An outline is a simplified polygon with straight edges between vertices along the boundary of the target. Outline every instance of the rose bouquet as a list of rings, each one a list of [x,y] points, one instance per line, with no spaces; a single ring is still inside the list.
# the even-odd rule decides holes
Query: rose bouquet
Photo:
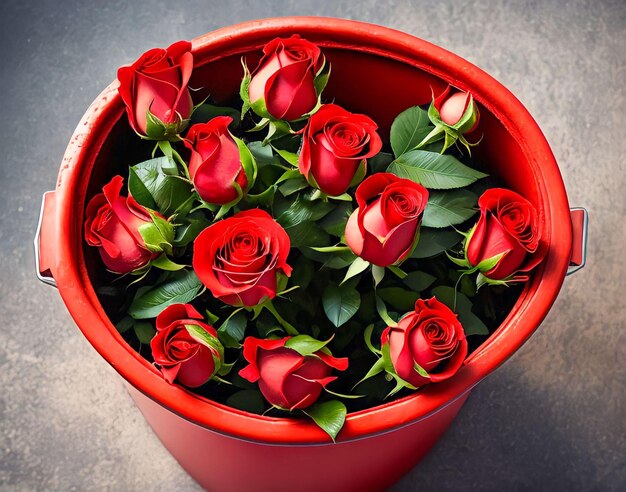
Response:
[[[114,176],[86,205],[85,242],[96,249],[107,272],[98,293],[109,315],[127,341],[155,366],[166,381],[241,410],[280,417],[311,418],[335,440],[348,412],[373,406],[453,377],[469,355],[506,317],[531,271],[545,255],[535,207],[522,196],[495,183],[471,158],[471,148],[480,144],[479,109],[471,94],[449,87],[423,106],[409,107],[397,116],[384,140],[375,121],[323,97],[332,67],[319,47],[295,35],[268,42],[259,63],[250,68],[243,59],[239,97],[231,101],[193,100],[200,87],[190,87],[193,65],[190,42],[177,42],[168,48],[151,50],[118,71],[119,91],[144,161],[127,163],[128,174]]]

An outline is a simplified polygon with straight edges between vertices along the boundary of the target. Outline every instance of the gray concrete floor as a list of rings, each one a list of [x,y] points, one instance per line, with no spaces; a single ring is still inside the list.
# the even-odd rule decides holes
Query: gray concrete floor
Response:
[[[200,490],[158,442],[133,405],[120,379],[79,334],[55,290],[38,283],[34,278],[31,242],[42,192],[53,188],[66,143],[91,100],[114,78],[117,67],[151,47],[193,37],[216,28],[249,19],[294,14],[337,16],[374,22],[420,36],[457,53],[491,73],[519,97],[542,127],[560,164],[572,205],[585,205],[590,211],[589,261],[584,270],[567,279],[558,301],[539,330],[510,361],[477,387],[456,422],[430,455],[392,490],[396,491],[523,490],[626,490],[625,342],[626,308],[625,300],[626,188],[625,100],[626,4],[622,1],[454,1],[283,1],[87,2],[74,0],[30,2],[4,1],[0,19],[1,59],[0,164],[2,180],[0,190],[0,400],[0,490],[142,490],[159,491]]]

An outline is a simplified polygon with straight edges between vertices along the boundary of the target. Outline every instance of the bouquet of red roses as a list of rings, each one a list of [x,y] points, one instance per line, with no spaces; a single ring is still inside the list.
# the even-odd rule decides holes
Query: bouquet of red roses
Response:
[[[244,59],[239,96],[231,101],[193,100],[197,87],[190,87],[194,59],[188,41],[146,52],[134,64],[118,69],[119,91],[126,106],[129,123],[148,160],[128,163],[128,174],[115,176],[87,204],[85,228],[86,244],[97,248],[108,273],[99,293],[106,309],[125,339],[158,368],[164,380],[241,410],[278,416],[310,417],[335,440],[348,413],[453,377],[469,355],[506,317],[531,271],[544,257],[535,207],[516,192],[497,186],[471,157],[471,148],[480,144],[478,106],[471,94],[449,87],[424,107],[409,107],[395,118],[385,142],[374,119],[324,99],[323,91],[331,76],[331,65],[320,48],[296,35],[268,43],[258,64],[250,70]]]

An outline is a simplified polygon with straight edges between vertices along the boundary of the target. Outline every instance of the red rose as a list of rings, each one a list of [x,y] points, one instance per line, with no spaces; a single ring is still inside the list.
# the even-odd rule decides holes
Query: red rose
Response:
[[[152,353],[155,363],[159,365],[164,378],[167,382],[172,383],[176,380],[187,387],[197,387],[206,383],[219,370],[222,360],[223,349],[218,339],[218,335],[215,329],[201,321],[203,317],[191,304],[175,304],[168,307],[157,316],[156,323],[157,332],[150,343]],[[194,337],[186,327],[187,325],[199,333]]]
[[[357,173],[364,177],[366,170],[366,159],[377,154],[383,145],[377,131],[377,125],[368,116],[350,113],[336,104],[328,104],[322,106],[310,119],[303,132],[303,142],[299,160],[299,170],[311,184],[330,196],[341,195],[350,187]]]
[[[194,242],[193,267],[199,278],[215,297],[230,305],[251,307],[276,296],[277,276],[280,272],[289,277],[292,269],[287,263],[290,247],[290,239],[285,231],[267,212],[257,209],[253,209],[237,213],[233,217],[216,222],[200,233]]]
[[[499,188],[492,188],[483,193],[478,202],[481,215],[476,225],[470,232],[465,244],[466,257],[472,267],[478,267],[485,277],[494,280],[503,280],[515,275],[514,280],[526,280],[527,276],[519,273],[529,271],[541,261],[544,252],[539,251],[540,239],[540,231],[538,227],[538,215],[534,206],[527,200],[515,192]],[[486,267],[482,267],[481,263],[491,259],[501,255],[495,265],[488,261]]]
[[[400,178],[390,173],[376,173],[363,181],[356,190],[356,196],[358,207],[349,218],[345,231],[346,242],[353,252],[365,260],[382,267],[389,266],[406,258],[411,252],[417,242],[419,229],[428,198],[428,191],[421,185],[407,179]]]
[[[381,343],[384,358],[388,356],[396,374],[403,380],[416,388],[430,382],[440,382],[453,376],[461,366],[468,353],[467,343],[464,331],[455,314],[446,306],[433,297],[428,300],[417,299],[415,306],[415,310],[401,319],[396,327],[388,327],[382,332]],[[429,377],[421,376],[416,368],[416,364],[428,373]]]
[[[232,202],[238,198],[246,188],[248,184],[248,180],[242,165],[240,154],[237,144],[228,130],[228,125],[232,122],[232,118],[227,116],[217,116],[207,123],[195,124],[189,130],[183,144],[191,151],[189,166],[190,176],[196,190],[202,199],[210,203],[222,205]]]
[[[240,371],[238,375],[251,382],[258,382],[260,391],[269,403],[276,406],[290,411],[307,407],[313,404],[319,397],[323,388],[337,378],[330,375],[333,368],[342,371],[346,370],[348,366],[348,358],[336,358],[321,351],[316,352],[309,356],[303,356],[291,348],[284,347],[289,337],[278,340],[263,340],[248,336],[243,343],[243,356],[250,364]]]
[[[193,67],[193,57],[191,53],[191,42],[180,41],[165,49],[156,48],[145,52],[133,65],[121,67],[118,71],[119,92],[125,104],[130,125],[138,133],[153,139],[160,139],[175,135],[184,129],[193,107],[192,100],[187,86]],[[154,129],[148,125],[147,115],[148,111],[160,121]]]
[[[139,227],[152,222],[152,218],[147,210],[136,202],[130,194],[127,198],[120,195],[124,179],[120,176],[115,176],[108,184],[103,187],[103,193],[98,194],[92,198],[86,209],[85,238],[88,244],[99,248],[99,252],[104,263],[108,269],[116,273],[125,274],[144,266],[159,254],[148,250],[139,231]]]
[[[468,122],[459,129],[459,133],[468,133],[474,130],[478,124],[480,115],[477,106],[469,92],[460,91],[450,95],[451,89],[449,85],[443,93],[434,99],[433,104],[439,113],[439,117],[442,122],[449,126],[453,126],[457,124],[465,114],[469,107],[472,105],[473,115]]]
[[[287,39],[277,38],[269,42],[263,49],[264,55],[255,71],[249,84],[248,93],[251,105],[263,99],[267,112],[271,117],[281,120],[293,121],[314,109],[317,104],[318,98],[314,82],[315,76],[324,63],[324,58],[319,47],[301,38],[296,34]],[[263,113],[259,116],[268,116]]]

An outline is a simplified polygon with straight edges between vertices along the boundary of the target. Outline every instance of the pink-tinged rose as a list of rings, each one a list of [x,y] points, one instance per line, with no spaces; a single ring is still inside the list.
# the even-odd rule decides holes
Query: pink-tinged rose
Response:
[[[243,356],[249,364],[239,372],[240,376],[251,382],[258,382],[260,391],[269,403],[282,409],[291,410],[305,408],[313,404],[319,397],[323,389],[338,377],[331,376],[332,369],[343,371],[348,368],[348,358],[336,358],[323,352],[319,351],[309,356],[303,356],[294,350],[284,346],[290,337],[277,340],[263,340],[248,336],[243,343]]]
[[[370,118],[361,114],[352,114],[334,103],[322,106],[310,119],[303,132],[303,142],[298,164],[300,171],[312,185],[317,187],[326,194],[332,196],[341,195],[351,186],[358,174],[362,179],[366,171],[367,159],[379,153],[382,146],[382,142],[377,132],[377,124]]]
[[[287,263],[290,247],[290,240],[285,230],[266,212],[259,209],[253,209],[237,213],[232,217],[214,223],[199,234],[194,243],[193,267],[198,277],[211,292],[213,296],[230,305],[251,307],[275,297],[277,286],[277,274],[283,274],[290,277],[292,269]]]
[[[439,382],[451,378],[458,370],[467,356],[468,350],[464,331],[456,315],[445,305],[433,297],[427,300],[417,299],[415,306],[415,310],[401,319],[396,327],[388,327],[382,332],[381,343],[384,354],[388,349],[388,354],[395,373],[403,380],[416,388],[430,382]],[[418,372],[416,364],[428,373],[429,377],[425,377]]]
[[[297,34],[287,38],[277,38],[269,42],[263,49],[264,55],[252,76],[248,90],[249,99],[253,104],[260,100],[264,101],[267,112],[272,117],[279,120],[293,121],[314,109],[317,104],[318,98],[314,82],[316,74],[324,64],[324,58],[319,47],[301,38]]]
[[[197,387],[206,383],[221,367],[223,349],[218,339],[218,335],[215,329],[202,321],[203,317],[191,304],[175,304],[168,307],[157,316],[156,323],[157,332],[150,343],[153,357],[165,380],[171,384],[175,380],[187,387]],[[185,326],[189,326],[196,330],[204,333],[202,337],[194,338]]]
[[[465,242],[466,256],[471,266],[476,267],[485,261],[501,256],[495,265],[487,263],[488,269],[478,267],[485,277],[494,280],[524,280],[528,278],[527,272],[536,266],[543,258],[545,251],[540,242],[540,230],[538,226],[538,215],[534,206],[522,196],[508,189],[495,188],[487,190],[479,199],[480,218]]]
[[[218,116],[206,123],[195,124],[189,130],[184,141],[185,146],[191,151],[189,166],[190,176],[197,192],[206,202],[222,205],[232,202],[238,198],[248,185],[248,180],[242,165],[240,154],[237,144],[228,130],[228,126],[232,122],[232,118],[227,116]]]
[[[132,65],[122,67],[118,70],[119,92],[125,105],[131,127],[139,134],[154,139],[159,139],[174,135],[183,130],[194,106],[188,88],[188,84],[193,67],[193,56],[191,52],[191,42],[179,41],[164,49],[157,48],[147,51]],[[148,110],[165,126],[159,135],[148,131],[148,123],[147,116]]]
[[[371,263],[383,267],[397,263],[405,259],[412,251],[419,237],[419,230],[424,210],[428,200],[428,191],[421,185],[407,179],[400,178],[390,173],[376,173],[363,181],[356,190],[356,196],[358,207],[349,218],[345,231],[346,243],[356,255]]]
[[[108,184],[103,187],[103,192],[93,197],[86,208],[85,235],[86,242],[91,246],[98,247],[101,258],[108,269],[116,273],[123,274],[131,272],[146,265],[159,254],[148,251],[139,230],[142,225],[152,223],[152,219],[148,210],[137,203],[131,195],[124,197],[120,195],[124,179],[120,176],[115,176]]]
[[[458,129],[462,133],[468,133],[473,131],[478,125],[480,115],[477,107],[470,93],[461,91],[450,95],[451,89],[449,85],[445,91],[434,100],[433,104],[438,111],[440,120],[447,125],[452,126],[456,125],[461,119],[471,105],[473,112],[473,116],[470,122],[462,128]]]

